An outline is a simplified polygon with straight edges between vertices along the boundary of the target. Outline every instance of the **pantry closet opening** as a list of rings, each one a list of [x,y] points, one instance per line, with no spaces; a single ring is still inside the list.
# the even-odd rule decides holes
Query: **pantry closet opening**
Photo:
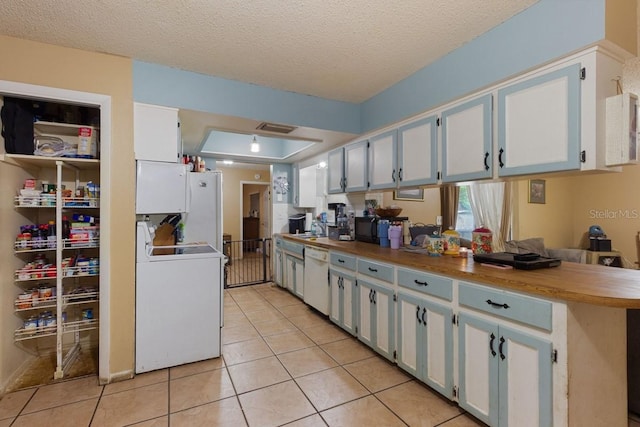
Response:
[[[1,196],[10,199],[11,208],[3,212],[0,243],[3,253],[13,253],[0,262],[4,286],[0,294],[2,309],[1,351],[2,367],[0,389],[4,392],[90,374],[108,378],[108,287],[108,253],[105,242],[108,238],[100,239],[100,228],[108,229],[108,194],[101,194],[100,187],[108,184],[108,166],[100,158],[109,158],[110,122],[110,96],[0,81],[0,101],[17,99],[26,101],[34,120],[34,154],[9,152],[3,138],[0,144]]]

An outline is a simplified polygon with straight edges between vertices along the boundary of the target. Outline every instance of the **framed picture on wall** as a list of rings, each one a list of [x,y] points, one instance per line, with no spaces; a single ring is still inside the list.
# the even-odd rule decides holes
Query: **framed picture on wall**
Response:
[[[415,189],[405,189],[395,190],[394,193],[393,199],[396,200],[420,201],[424,201],[424,190],[420,188]]]
[[[529,195],[528,202],[530,203],[545,204],[545,200],[546,186],[545,180],[529,180]]]

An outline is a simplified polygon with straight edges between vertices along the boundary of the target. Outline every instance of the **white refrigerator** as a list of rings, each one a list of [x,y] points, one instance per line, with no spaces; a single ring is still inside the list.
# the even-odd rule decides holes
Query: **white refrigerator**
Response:
[[[221,251],[222,243],[222,205],[221,172],[182,173],[181,164],[139,161],[137,167],[136,210],[138,214],[150,215],[151,221],[141,221],[137,222],[136,256],[136,374],[220,356],[223,297],[223,279],[225,258]],[[181,212],[183,217],[185,235],[184,244],[162,248],[171,250],[169,254],[158,254],[154,245],[154,219]],[[167,211],[163,209],[179,209],[175,211]]]
[[[186,198],[186,210],[183,215],[184,231],[184,242],[206,242],[222,253],[222,174],[219,170],[209,172],[191,172],[187,174]]]

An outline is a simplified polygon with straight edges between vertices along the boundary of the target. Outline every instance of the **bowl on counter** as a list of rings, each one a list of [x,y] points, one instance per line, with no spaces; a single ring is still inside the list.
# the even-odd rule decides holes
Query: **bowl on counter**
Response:
[[[402,212],[402,208],[376,208],[375,211],[376,215],[380,216],[381,217],[396,217]]]

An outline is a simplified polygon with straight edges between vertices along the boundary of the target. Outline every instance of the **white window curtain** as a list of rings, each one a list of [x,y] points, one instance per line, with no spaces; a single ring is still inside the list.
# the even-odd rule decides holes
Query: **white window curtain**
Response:
[[[489,183],[475,183],[469,186],[469,190],[470,202],[476,227],[483,226],[493,232],[493,250],[496,252],[504,251],[504,243],[509,237],[511,221],[511,184],[502,182],[493,182]]]

